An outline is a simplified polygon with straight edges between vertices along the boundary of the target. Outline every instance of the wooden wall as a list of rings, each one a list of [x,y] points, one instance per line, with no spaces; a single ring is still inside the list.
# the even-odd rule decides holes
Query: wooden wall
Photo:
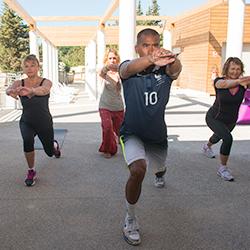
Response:
[[[208,60],[207,77],[207,81],[206,92],[211,93],[209,94],[214,94],[214,91],[213,82],[211,79],[211,73],[215,68],[217,71],[219,76],[222,70],[222,46],[223,42],[225,42],[227,38],[227,33],[228,11],[228,6],[227,4],[223,4],[214,7],[210,9],[210,20],[209,41]]]
[[[201,91],[206,91],[205,86],[206,76],[207,72],[208,54],[209,27],[210,19],[209,10],[205,10],[191,15],[179,20],[177,20],[172,28],[172,32],[173,42],[172,40],[173,47],[181,47],[182,51],[181,55],[179,57],[183,65],[183,69],[181,74],[179,78],[176,82],[177,85],[183,88],[190,88]]]
[[[211,8],[193,13],[181,19],[176,20],[172,25],[171,32],[172,30],[172,41],[173,47],[182,47],[182,52],[180,56],[183,66],[182,72],[175,84],[178,86],[206,92],[212,95],[214,94],[213,82],[212,77],[212,72],[217,71],[220,75],[222,64],[222,45],[226,42],[227,36],[227,27],[228,7],[226,3],[224,3]],[[246,5],[245,13],[244,38],[244,43],[250,43],[250,5]]]

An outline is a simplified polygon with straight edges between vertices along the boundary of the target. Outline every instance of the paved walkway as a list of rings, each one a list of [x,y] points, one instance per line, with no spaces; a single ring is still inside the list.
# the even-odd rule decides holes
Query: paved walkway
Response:
[[[98,152],[101,136],[100,121],[96,102],[89,100],[81,87],[80,91],[71,104],[51,104],[51,110],[54,117],[55,127],[69,129],[62,150],[62,157],[58,159],[46,157],[42,150],[37,151],[36,166],[39,178],[35,186],[30,188],[25,187],[23,183],[26,166],[22,151],[22,143],[18,125],[20,111],[13,111],[3,114],[0,118],[0,160],[0,250],[26,250],[103,249],[107,250],[134,249],[123,241],[121,232],[124,216],[124,188],[128,174],[120,151],[113,159],[104,159]],[[218,159],[205,159],[200,152],[201,145],[207,140],[211,133],[205,124],[204,117],[206,111],[213,101],[213,97],[184,90],[173,89],[166,115],[169,137],[169,165],[166,188],[160,190],[153,187],[153,177],[150,167],[146,176],[137,212],[141,228],[142,244],[135,249],[166,250],[250,250],[250,191],[250,150],[250,126],[238,126],[233,133],[235,139],[229,164],[233,171],[236,179],[234,183],[225,182],[215,175]],[[218,153],[219,145],[214,148]]]

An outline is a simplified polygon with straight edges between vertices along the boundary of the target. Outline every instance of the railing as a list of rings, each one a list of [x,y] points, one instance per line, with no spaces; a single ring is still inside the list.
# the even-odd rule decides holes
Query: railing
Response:
[[[16,80],[17,80],[21,79],[22,75],[21,73],[0,73],[0,108],[9,108],[20,109],[21,107],[20,101],[19,100],[15,100],[10,97],[6,96],[5,92],[8,86],[9,86]]]

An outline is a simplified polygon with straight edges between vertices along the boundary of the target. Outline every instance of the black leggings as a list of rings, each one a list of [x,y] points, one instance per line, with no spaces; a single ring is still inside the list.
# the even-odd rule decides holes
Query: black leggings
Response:
[[[32,126],[26,122],[20,121],[19,125],[20,125],[21,134],[23,139],[23,149],[26,153],[34,151],[34,137],[37,135],[41,142],[43,146],[45,153],[50,157],[52,157],[54,153],[54,132],[53,127],[52,125],[47,127],[48,128],[43,128],[37,129]]]
[[[231,132],[234,128],[236,125],[235,123],[231,124],[226,124],[220,121],[215,119],[208,111],[206,117],[206,122],[208,126],[214,133],[210,138],[209,141],[210,143],[215,144],[221,139],[222,139],[222,144],[220,148],[220,154],[227,156],[230,154],[231,146],[232,146],[233,138]]]

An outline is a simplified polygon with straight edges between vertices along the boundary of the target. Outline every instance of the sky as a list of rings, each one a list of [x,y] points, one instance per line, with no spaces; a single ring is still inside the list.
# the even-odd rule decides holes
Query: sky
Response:
[[[102,15],[110,4],[114,1],[112,0],[72,0],[68,1],[64,0],[45,0],[41,1],[27,0],[17,0],[32,16],[47,15]],[[203,4],[209,1],[207,0],[177,0],[173,1],[169,0],[157,0],[160,7],[160,15],[175,15],[180,13],[184,11]],[[152,0],[141,0],[141,3],[144,10],[152,3]],[[0,0],[0,3],[4,1]]]
[[[17,0],[26,11],[32,16],[102,16],[106,11],[113,1],[114,0],[49,0],[38,1],[30,0]],[[172,16],[176,16],[193,9],[201,6],[209,2],[209,0],[157,0],[158,4],[160,7],[160,15]],[[141,0],[142,10],[143,8],[144,13],[151,4],[153,0]],[[84,25],[80,23],[66,23],[66,25]],[[38,23],[38,25],[48,25],[48,23]],[[0,0],[0,6],[2,6],[3,0]],[[246,3],[250,3],[250,0],[246,0]],[[114,15],[118,15],[118,11],[115,12]]]

